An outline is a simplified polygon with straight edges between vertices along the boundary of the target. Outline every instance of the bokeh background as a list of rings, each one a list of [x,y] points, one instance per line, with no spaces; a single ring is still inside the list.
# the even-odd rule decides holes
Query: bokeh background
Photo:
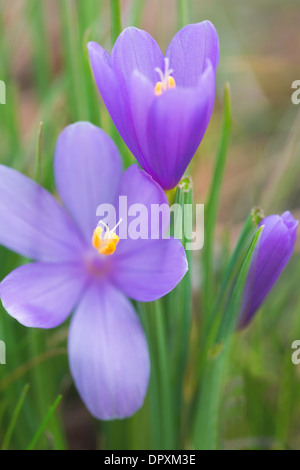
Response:
[[[292,82],[300,78],[300,5],[298,0],[253,0],[249,2],[234,0],[186,0],[185,4],[172,0],[123,0],[122,5],[122,26],[136,25],[152,34],[164,51],[172,37],[185,23],[179,9],[184,7],[189,23],[210,19],[219,33],[221,56],[217,77],[217,93],[214,113],[206,135],[191,165],[196,203],[204,203],[208,192],[221,126],[224,83],[230,82],[233,114],[233,132],[223,184],[215,250],[215,272],[216,276],[236,241],[242,225],[252,206],[261,206],[267,214],[291,210],[295,218],[300,218],[300,106],[291,104]],[[6,105],[0,105],[0,162],[18,169],[30,176],[34,175],[40,122],[43,121],[42,150],[42,182],[48,189],[53,190],[52,160],[57,136],[66,125],[77,120],[88,120],[102,127],[114,137],[124,157],[124,165],[134,160],[116,132],[94,84],[88,60],[86,45],[89,40],[95,40],[111,51],[110,4],[109,0],[0,0],[0,79],[6,82]],[[291,262],[252,325],[235,338],[228,377],[222,403],[222,439],[225,448],[300,448],[300,367],[291,363],[291,343],[300,337],[300,262],[298,242]],[[26,397],[10,442],[11,448],[25,448],[59,393],[63,394],[62,402],[39,442],[41,448],[61,447],[75,449],[108,448],[113,445],[123,448],[141,448],[147,444],[147,421],[139,437],[135,427],[139,421],[133,418],[128,426],[124,421],[124,434],[112,424],[99,424],[88,414],[76,393],[69,372],[66,351],[67,326],[48,332],[27,331],[10,319],[1,306],[0,315],[0,338],[7,343],[7,366],[0,366],[0,443],[10,423],[25,383],[32,385]],[[20,257],[0,248],[0,273],[1,279],[20,262]],[[196,274],[195,297],[201,292],[201,275]],[[196,302],[195,317],[200,315]],[[186,399],[190,396],[187,384]]]

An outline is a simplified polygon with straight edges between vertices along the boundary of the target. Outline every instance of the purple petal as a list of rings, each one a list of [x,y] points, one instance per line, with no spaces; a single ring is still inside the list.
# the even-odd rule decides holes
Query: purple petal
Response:
[[[177,86],[192,87],[198,86],[199,80],[205,69],[207,60],[210,60],[215,70],[219,61],[219,45],[218,36],[215,28],[211,22],[207,21],[186,26],[177,33],[172,40],[167,50],[166,55],[170,60],[170,66],[174,71],[173,75],[175,79]]]
[[[98,221],[96,214],[97,207],[102,203],[114,204],[119,186],[122,170],[121,158],[117,148],[110,137],[101,129],[87,122],[79,122],[67,127],[60,135],[58,139],[55,156],[55,174],[58,193],[86,239],[90,244],[93,233]]]
[[[37,260],[49,262],[74,260],[78,258],[78,253],[84,249],[84,243],[76,226],[67,213],[59,204],[51,194],[31,180],[13,169],[0,165],[0,218],[1,222],[0,237],[0,244],[24,256]]]
[[[112,269],[110,273],[111,279],[129,296],[137,300],[146,301],[154,300],[161,297],[172,290],[179,282],[187,271],[187,261],[183,247],[179,241],[174,239],[149,239],[152,237],[161,238],[169,227],[169,207],[166,196],[159,185],[146,173],[140,170],[137,165],[133,165],[123,174],[120,190],[120,195],[127,198],[127,208],[132,207],[137,204],[141,205],[142,212],[137,214],[144,238],[132,239],[131,225],[137,216],[129,216],[127,222],[124,220],[120,227],[120,231],[128,227],[127,239],[121,239],[112,258]],[[152,210],[163,206],[166,210],[163,221],[161,217],[155,217]],[[147,229],[144,234],[144,227]]]
[[[155,67],[164,68],[163,56],[157,44],[151,36],[147,32],[131,27],[124,30],[117,40],[114,46],[111,57],[101,46],[94,42],[89,42],[88,47],[89,55],[96,82],[101,95],[111,117],[125,143],[137,159],[140,164],[144,166],[144,162],[142,150],[139,146],[138,138],[133,123],[130,105],[129,92],[132,75],[134,71],[138,71],[150,80],[153,84],[153,95],[154,93],[154,85],[158,79],[157,71],[155,73]]]
[[[150,110],[148,118],[147,131],[148,140],[146,161],[151,174],[156,181],[165,189],[171,189],[175,187],[182,177],[188,165],[196,151],[205,133],[212,113],[215,91],[215,75],[212,67],[209,63],[206,72],[202,75],[200,88],[190,89],[178,88],[169,90],[155,100]]]
[[[91,413],[97,418],[104,420],[129,417],[142,406],[147,389],[149,379],[150,367],[148,349],[145,336],[138,318],[130,302],[116,289],[112,286],[107,284],[99,284],[93,286],[87,291],[72,320],[69,335],[69,355],[71,371],[77,388],[84,402]]]
[[[148,142],[148,118],[151,107],[156,98],[152,83],[143,75],[136,70],[132,75],[131,79],[130,94],[131,109],[133,118],[132,119],[135,133],[138,144],[140,150],[137,158],[144,170],[151,174],[151,155],[149,155]]]
[[[8,313],[20,323],[26,327],[45,328],[52,328],[64,322],[76,305],[86,283],[86,277],[81,267],[72,264],[40,263],[35,263],[21,266],[8,275],[0,284],[0,296],[4,307]]]
[[[119,191],[119,218],[124,218],[119,228],[119,235],[121,239],[113,256],[115,258],[124,254],[137,251],[140,244],[143,245],[145,240],[137,239],[132,239],[130,234],[131,230],[131,226],[138,217],[141,228],[145,233],[143,237],[148,240],[152,233],[152,238],[160,238],[168,231],[170,219],[169,207],[166,195],[158,184],[145,172],[139,169],[138,165],[132,165],[123,174]],[[151,221],[152,208],[159,208],[161,205],[165,208],[163,223],[161,218],[153,216]],[[131,210],[135,211],[136,208],[137,214],[131,214]],[[127,211],[130,213],[127,218]],[[122,208],[123,204],[124,199],[124,208]]]
[[[114,268],[112,276],[113,280],[123,292],[130,297],[139,301],[152,301],[162,297],[171,291],[182,279],[188,269],[187,261],[184,249],[180,241],[175,239],[167,239],[163,240],[144,240],[139,242],[138,249],[122,256],[116,256],[114,263]]]
[[[96,83],[103,100],[111,117],[121,136],[134,155],[139,159],[140,151],[132,121],[131,112],[129,104],[127,88],[124,83],[124,80],[111,68],[111,57],[101,46],[94,42],[90,42],[88,45],[89,56]]]
[[[118,38],[113,48],[112,55],[112,68],[124,78],[125,82],[130,83],[132,73],[136,70],[138,71],[152,81],[153,85],[158,81],[158,75],[154,68],[164,69],[164,60],[162,52],[154,39],[145,31],[133,27],[129,27],[122,32]]]
[[[292,254],[296,238],[298,223],[289,212],[285,212],[282,216],[272,215],[263,219],[259,226],[264,226],[259,240],[258,245],[254,251],[244,291],[238,325],[239,329],[244,328],[251,320],[253,316],[264,300],[274,285],[287,264]]]

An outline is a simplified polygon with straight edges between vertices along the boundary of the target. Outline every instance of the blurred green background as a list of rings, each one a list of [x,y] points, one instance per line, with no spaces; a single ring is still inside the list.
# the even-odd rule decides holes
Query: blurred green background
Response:
[[[295,218],[300,218],[300,107],[291,103],[291,83],[300,78],[300,5],[298,0],[254,0],[247,2],[232,0],[123,0],[122,5],[122,27],[133,25],[146,30],[155,38],[164,51],[173,36],[182,25],[209,19],[215,24],[220,38],[221,56],[217,77],[217,93],[214,113],[206,135],[191,165],[196,201],[202,203],[206,201],[220,131],[224,82],[229,81],[231,88],[233,115],[233,133],[223,185],[215,251],[215,273],[216,279],[235,243],[242,225],[252,206],[262,206],[267,214],[291,210]],[[52,160],[57,136],[66,125],[77,120],[88,120],[102,127],[115,138],[127,166],[133,158],[119,137],[95,87],[88,60],[86,45],[89,40],[94,40],[110,51],[112,44],[110,0],[2,0],[0,4],[0,79],[6,82],[6,105],[0,105],[0,162],[18,169],[34,177],[39,126],[43,121],[42,154],[42,182],[48,189],[53,190]],[[300,448],[300,367],[291,363],[291,343],[300,337],[300,307],[299,284],[300,262],[298,241],[292,260],[252,325],[244,332],[236,336],[231,356],[230,367],[222,402],[221,436],[224,448]],[[86,411],[74,388],[68,367],[66,351],[67,325],[52,331],[27,331],[10,318],[0,307],[0,338],[7,344],[7,366],[0,365],[0,441],[4,447],[25,448],[40,427],[50,407],[61,393],[63,399],[35,446],[41,448],[91,449],[96,448],[148,448],[149,423],[143,418],[144,409],[130,420],[117,424],[99,424]],[[0,248],[0,279],[20,263],[19,256]],[[185,398],[188,403],[193,386],[192,366],[187,373]],[[201,276],[196,275],[194,284],[195,298],[201,293]],[[202,327],[196,300],[194,329]],[[144,425],[143,432],[139,429],[141,421]],[[185,447],[191,445],[186,438]]]

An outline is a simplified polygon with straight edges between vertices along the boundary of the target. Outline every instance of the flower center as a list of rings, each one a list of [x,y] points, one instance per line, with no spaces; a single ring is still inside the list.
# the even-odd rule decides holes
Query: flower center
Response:
[[[164,73],[159,67],[155,68],[155,70],[159,75],[160,79],[161,80],[156,83],[155,87],[154,92],[156,96],[160,96],[166,91],[169,89],[174,88],[176,87],[176,83],[174,77],[170,75],[174,72],[174,70],[169,68],[169,58],[165,57],[167,58],[164,58],[165,65],[165,69]]]
[[[92,239],[92,243],[94,247],[99,253],[99,254],[108,256],[114,253],[116,249],[117,245],[119,241],[119,236],[115,232],[115,231],[122,221],[122,218],[118,223],[113,229],[109,230],[109,228],[104,222],[100,221],[94,231]],[[101,224],[104,228],[104,229],[100,226]]]

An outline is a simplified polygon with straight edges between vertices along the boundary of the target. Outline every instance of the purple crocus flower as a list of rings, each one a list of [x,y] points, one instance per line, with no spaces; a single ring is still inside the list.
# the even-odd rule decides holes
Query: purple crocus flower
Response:
[[[167,49],[165,58],[154,39],[146,32],[133,27],[126,28],[118,38],[113,48],[111,56],[99,45],[93,41],[88,44],[89,55],[97,85],[107,108],[121,136],[142,167],[165,189],[173,189],[182,177],[189,163],[196,151],[204,135],[210,119],[214,103],[216,70],[219,59],[219,46],[217,33],[213,25],[208,20],[201,23],[186,26],[175,35]]]
[[[242,329],[247,326],[262,303],[276,282],[291,257],[296,239],[298,221],[295,220],[290,212],[286,211],[280,216],[276,215],[272,215],[265,218],[260,222],[259,227],[264,226],[257,245],[254,251],[249,270],[243,295],[241,309],[238,322],[238,329]]]
[[[97,239],[97,223],[96,210],[99,205],[105,203],[117,204],[119,195],[127,196],[128,206],[136,203],[143,204],[150,210],[151,204],[163,204],[167,202],[164,192],[149,175],[134,165],[122,174],[121,158],[112,140],[100,129],[89,123],[81,122],[67,127],[59,137],[56,149],[54,167],[57,190],[65,208],[46,190],[13,169],[0,165],[0,243],[12,250],[37,262],[19,267],[5,278],[0,285],[0,295],[4,307],[10,315],[27,327],[48,328],[55,327],[65,321],[71,312],[75,311],[71,321],[68,343],[70,369],[79,392],[87,407],[94,416],[101,419],[123,418],[132,415],[143,403],[149,379],[149,357],[146,339],[137,315],[127,296],[139,301],[151,301],[159,298],[173,289],[183,277],[188,268],[185,253],[180,241],[173,239],[119,239],[113,229],[104,233],[108,236]]]

